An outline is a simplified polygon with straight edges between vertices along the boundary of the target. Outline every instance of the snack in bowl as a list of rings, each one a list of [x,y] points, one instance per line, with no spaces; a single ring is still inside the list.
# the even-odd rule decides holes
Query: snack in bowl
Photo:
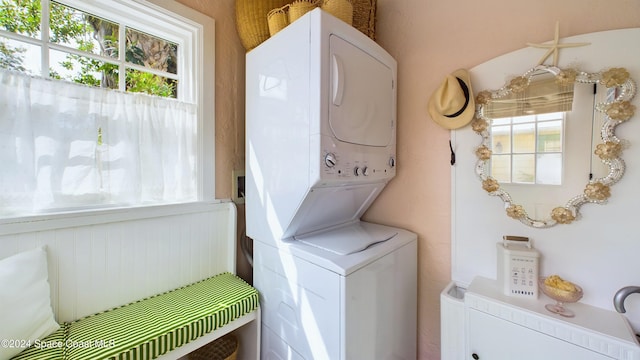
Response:
[[[544,279],[544,286],[561,291],[561,293],[576,293],[577,289],[576,285],[570,282],[563,279],[558,275],[552,275]]]
[[[583,292],[579,286],[569,281],[563,279],[557,275],[552,275],[545,278],[541,278],[539,282],[540,288],[544,294],[557,301],[557,304],[546,304],[546,309],[554,313],[567,317],[573,317],[575,313],[563,307],[563,303],[571,303],[576,302],[582,298]]]

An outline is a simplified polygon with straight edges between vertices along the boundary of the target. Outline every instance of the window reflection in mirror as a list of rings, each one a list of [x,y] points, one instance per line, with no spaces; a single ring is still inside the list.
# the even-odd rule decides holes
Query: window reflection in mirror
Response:
[[[624,174],[625,164],[621,157],[625,144],[615,134],[616,126],[632,117],[636,108],[629,102],[635,95],[636,85],[625,68],[612,68],[596,73],[540,65],[521,76],[515,77],[498,90],[484,90],[479,92],[476,98],[477,109],[476,118],[472,124],[473,130],[482,136],[482,142],[475,152],[478,159],[476,171],[486,192],[503,200],[507,215],[529,226],[541,228],[570,223],[578,218],[580,205],[587,203],[604,204],[612,193],[610,189]]]
[[[491,127],[491,147],[492,153],[490,171],[492,177],[502,183],[560,185],[562,181],[563,159],[563,132],[565,117],[564,112],[553,112],[534,115],[529,115],[506,118],[499,118],[493,119]]]

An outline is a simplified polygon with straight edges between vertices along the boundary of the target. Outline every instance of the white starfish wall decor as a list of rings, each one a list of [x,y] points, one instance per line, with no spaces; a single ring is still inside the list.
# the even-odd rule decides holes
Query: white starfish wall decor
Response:
[[[560,48],[575,47],[590,45],[590,43],[573,43],[559,44],[559,22],[556,22],[555,31],[555,36],[553,42],[549,44],[539,44],[527,43],[527,45],[531,47],[549,49],[540,60],[537,65],[542,65],[553,53],[553,66],[557,67],[558,63],[558,54]]]

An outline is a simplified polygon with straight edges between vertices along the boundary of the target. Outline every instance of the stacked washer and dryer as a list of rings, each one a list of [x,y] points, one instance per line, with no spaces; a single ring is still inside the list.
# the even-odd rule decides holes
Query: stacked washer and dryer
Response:
[[[254,285],[260,292],[262,310],[261,355],[263,359],[326,359],[335,360],[358,359],[416,359],[417,263],[417,236],[407,230],[360,221],[362,215],[396,173],[396,91],[397,63],[384,49],[357,30],[320,9],[308,13],[247,54],[246,75],[246,213],[247,235],[254,240]]]

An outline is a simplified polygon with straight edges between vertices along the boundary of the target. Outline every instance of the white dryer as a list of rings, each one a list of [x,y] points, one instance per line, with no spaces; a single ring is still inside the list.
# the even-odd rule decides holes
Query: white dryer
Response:
[[[416,235],[405,230],[359,221],[362,215],[396,173],[396,61],[376,43],[355,29],[320,9],[308,13],[247,54],[246,77],[246,209],[247,235],[254,239],[254,285],[260,292],[263,309],[262,356],[266,359],[416,359]]]

